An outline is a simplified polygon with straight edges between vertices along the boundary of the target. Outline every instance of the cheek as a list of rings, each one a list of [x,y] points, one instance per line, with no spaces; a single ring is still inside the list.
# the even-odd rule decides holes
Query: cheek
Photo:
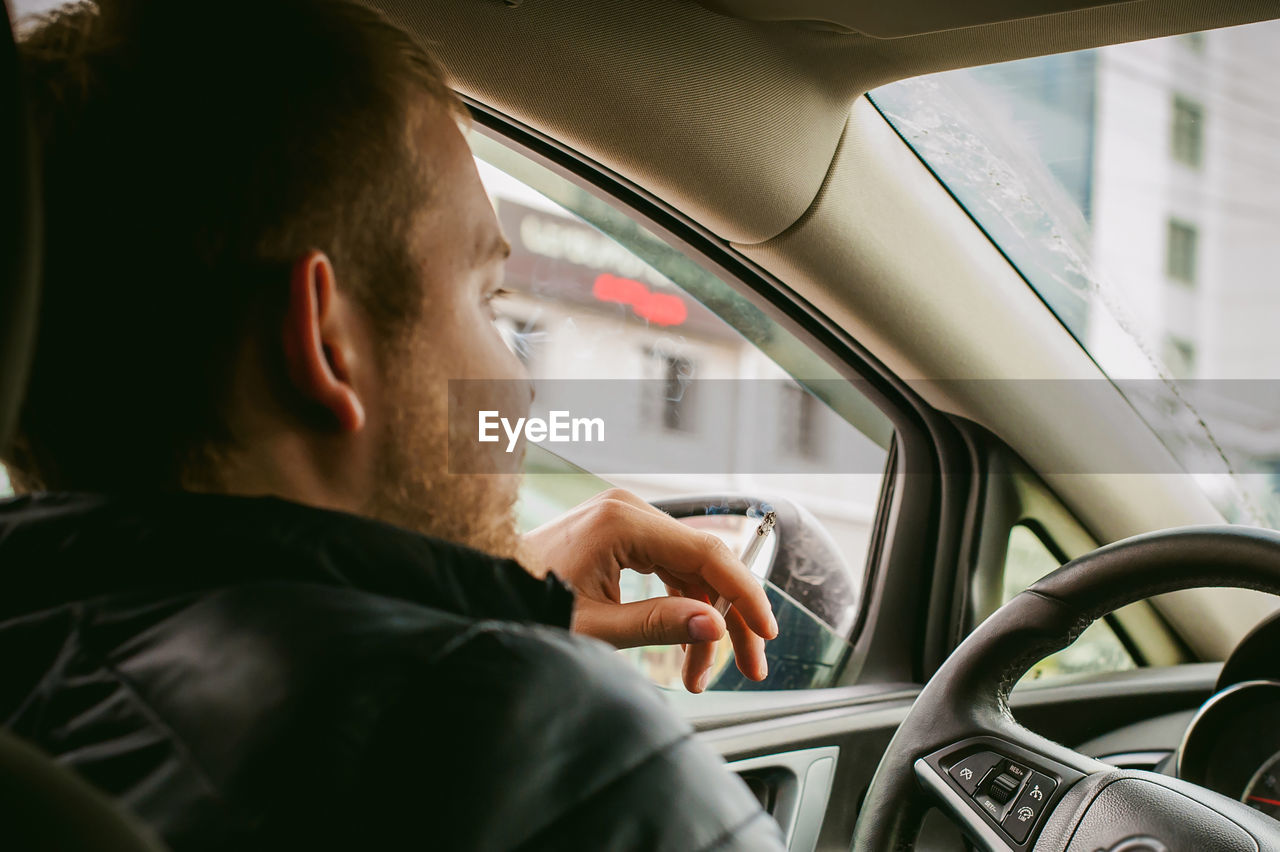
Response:
[[[418,338],[422,349],[431,360],[433,372],[438,376],[449,379],[490,380],[502,380],[518,378],[523,374],[523,366],[506,345],[499,331],[480,306],[454,300],[451,304],[436,303],[434,316],[420,329]]]
[[[509,348],[499,332],[489,323],[489,336],[494,343],[487,357],[488,363],[487,377],[502,390],[504,410],[509,411],[518,416],[523,417],[528,415],[532,399],[532,381],[525,366]]]
[[[494,408],[513,418],[527,416],[532,394],[530,377],[524,365],[506,344],[501,333],[481,307],[471,310],[468,306],[459,311],[450,330],[441,329],[439,335],[428,341],[428,351],[439,352],[439,359],[434,368],[435,375],[448,379],[462,379],[478,382],[477,388],[482,387],[487,407]]]
[[[469,324],[471,328],[464,345],[472,373],[471,378],[502,381],[527,382],[528,376],[526,368],[505,341],[502,334],[487,314],[480,310]]]

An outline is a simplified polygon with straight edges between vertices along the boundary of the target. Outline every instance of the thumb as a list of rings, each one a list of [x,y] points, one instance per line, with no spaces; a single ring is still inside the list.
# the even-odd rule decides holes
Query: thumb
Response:
[[[580,599],[575,607],[572,631],[606,641],[618,648],[641,646],[713,641],[723,636],[726,628],[723,617],[709,604],[683,597],[660,597],[627,604],[616,604]]]

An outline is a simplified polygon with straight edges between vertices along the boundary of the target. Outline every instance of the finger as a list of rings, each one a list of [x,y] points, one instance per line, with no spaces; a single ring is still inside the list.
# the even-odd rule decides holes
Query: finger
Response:
[[[607,642],[619,648],[653,645],[714,642],[725,634],[725,621],[714,608],[705,603],[682,597],[660,597],[627,604],[614,604],[579,598],[573,618],[573,630]]]
[[[679,597],[683,596],[682,592],[680,589],[668,584],[664,584],[668,595],[674,597]],[[689,643],[684,642],[680,643],[681,652],[687,652]]]
[[[715,658],[717,642],[705,642],[690,645],[684,659],[682,670],[682,679],[688,691],[695,694],[703,692],[708,685]]]
[[[626,489],[611,487],[592,496],[579,504],[569,511],[567,515],[579,515],[597,511],[611,503],[618,504],[666,517],[666,514]],[[558,519],[548,522],[536,528],[534,532],[557,525]]]
[[[723,597],[743,615],[746,624],[760,636],[770,640],[777,635],[777,624],[762,586],[719,538],[708,532],[695,530],[670,518],[645,516],[638,514],[632,518],[634,526],[620,532],[624,537],[620,544],[627,558],[623,568],[638,564],[658,565],[669,578],[687,584],[692,580],[700,580],[719,597]]]
[[[718,598],[717,593],[704,583],[699,577],[693,576],[680,577],[659,566],[652,572],[662,580],[669,593],[704,601],[708,603],[712,602],[713,598]]]
[[[610,500],[618,501],[656,516],[669,518],[670,516],[647,501],[630,491],[622,488],[614,487],[600,493],[591,499],[595,501]]]
[[[745,677],[755,681],[764,680],[768,673],[768,667],[764,640],[749,628],[738,611],[731,609],[726,614],[725,619],[730,638],[733,645],[736,665]]]

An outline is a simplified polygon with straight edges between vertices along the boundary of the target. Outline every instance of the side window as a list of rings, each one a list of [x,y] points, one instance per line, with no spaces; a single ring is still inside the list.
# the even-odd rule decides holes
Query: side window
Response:
[[[796,689],[831,685],[838,679],[860,608],[871,534],[894,428],[886,415],[814,349],[774,320],[729,284],[616,207],[512,148],[476,130],[470,140],[480,174],[512,248],[503,286],[509,295],[497,303],[498,324],[528,368],[535,384],[534,414],[583,409],[605,421],[603,442],[529,443],[525,479],[517,510],[521,527],[531,529],[606,487],[621,486],[648,500],[691,498],[707,501],[702,513],[682,520],[718,536],[739,553],[757,524],[740,514],[726,514],[728,502],[748,498],[753,512],[772,498],[798,506],[814,517],[838,563],[791,567],[784,581],[767,567],[760,570],[784,635],[769,644],[769,678],[759,685],[738,676],[727,640],[719,651],[709,689]],[[659,686],[679,687],[681,649],[655,646],[622,652]],[[653,576],[627,573],[621,592],[624,601],[666,594]]]
[[[1106,620],[1098,620],[1085,630],[1072,645],[1041,661],[1024,676],[1024,681],[1074,674],[1088,674],[1133,669],[1135,661]],[[1003,578],[1002,603],[1006,602],[1047,574],[1060,567],[1060,562],[1037,533],[1025,524],[1017,524],[1010,532]]]

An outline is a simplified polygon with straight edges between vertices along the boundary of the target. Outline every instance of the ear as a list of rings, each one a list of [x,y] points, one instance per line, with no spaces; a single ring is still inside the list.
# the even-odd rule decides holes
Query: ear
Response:
[[[295,389],[302,397],[328,413],[340,432],[358,432],[366,422],[364,406],[353,383],[352,370],[358,353],[355,320],[348,305],[340,298],[334,269],[329,259],[323,252],[313,250],[298,258],[291,271],[289,296],[284,318],[283,347],[289,378]]]

